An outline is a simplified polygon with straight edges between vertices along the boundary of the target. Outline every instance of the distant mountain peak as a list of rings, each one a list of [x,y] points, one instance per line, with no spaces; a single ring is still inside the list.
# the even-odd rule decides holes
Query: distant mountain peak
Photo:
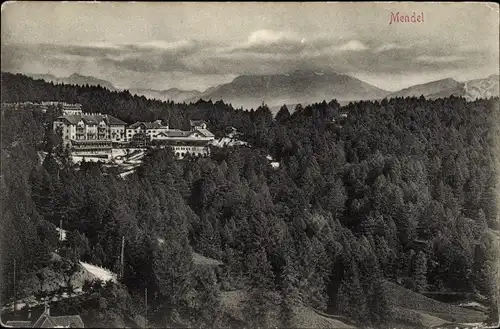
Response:
[[[457,88],[461,85],[461,83],[452,78],[446,78],[424,83],[411,86],[389,94],[388,97],[418,97],[422,95],[425,96],[433,94],[438,93]]]
[[[314,70],[297,69],[290,73],[289,74],[289,75],[296,76],[320,76],[327,75],[338,76],[339,74],[335,72],[327,72],[323,70],[318,71]]]
[[[208,89],[201,94],[186,101],[195,102],[200,99],[216,101],[222,100],[236,107],[243,107],[247,109],[256,108],[264,102],[270,107],[279,106],[286,104],[307,104],[335,99],[342,101],[347,101],[379,99],[386,95],[388,92],[353,77],[322,70],[311,70],[297,69],[287,74],[247,75],[240,75],[231,82]]]
[[[64,82],[69,84],[84,85],[92,85],[96,86],[99,85],[110,90],[117,90],[117,88],[115,88],[111,82],[91,76],[85,76],[77,73],[73,73],[68,77],[62,80],[64,81]]]
[[[481,79],[476,79],[463,82],[459,82],[451,77],[412,86],[389,94],[388,97],[418,97],[422,95],[425,97],[433,99],[438,98],[442,98],[451,96],[464,97],[469,100],[473,100],[479,98],[487,98],[497,96],[499,95],[499,85],[498,78],[492,75],[487,78]]]
[[[451,79],[450,77],[441,79],[431,82],[428,83],[440,82],[444,82],[459,83],[458,81],[452,78]]]
[[[142,89],[131,89],[128,91],[132,94],[135,94],[144,96],[148,98],[161,100],[166,101],[183,102],[189,98],[195,97],[202,93],[197,90],[184,90],[173,87],[175,88],[170,88],[166,90]]]
[[[201,93],[200,91],[195,89],[189,90],[181,89],[174,87],[163,91],[161,92],[167,93],[171,92],[182,93]]]
[[[57,81],[61,79],[62,78],[60,78],[48,73],[44,74],[31,74],[29,73],[25,75],[32,77],[34,79],[41,79],[49,82],[52,81]]]

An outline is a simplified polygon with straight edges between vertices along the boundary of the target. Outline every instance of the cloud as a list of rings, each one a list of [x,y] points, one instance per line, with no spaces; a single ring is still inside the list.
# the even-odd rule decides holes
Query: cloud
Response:
[[[378,53],[392,50],[399,49],[406,49],[409,47],[394,43],[388,43],[378,47],[373,51],[376,53]]]
[[[447,56],[435,56],[423,55],[417,57],[416,60],[418,62],[434,64],[435,63],[449,63],[466,60],[465,59],[465,57],[453,55]]]
[[[360,41],[358,40],[352,40],[338,47],[338,50],[343,51],[358,51],[367,50],[368,48],[367,46]]]
[[[283,41],[296,42],[300,43],[303,38],[298,35],[298,34],[291,32],[276,31],[263,29],[264,30],[259,30],[252,33],[249,35],[247,42],[248,45],[263,44],[273,44],[278,43]]]
[[[219,53],[238,53],[242,52],[253,53],[266,53],[270,54],[283,53],[300,53],[307,45],[307,39],[294,32],[286,31],[278,31],[263,29],[252,32],[245,41],[219,49]]]
[[[341,73],[355,73],[369,75],[408,74],[457,70],[470,70],[480,67],[494,67],[498,62],[498,53],[485,52],[481,49],[460,49],[451,43],[435,42],[431,40],[406,44],[402,41],[387,42],[380,37],[362,37],[351,35],[346,39],[336,35],[324,36],[304,35],[291,31],[280,31],[265,29],[255,31],[237,41],[228,42],[216,41],[209,42],[186,38],[166,40],[153,40],[135,43],[129,43],[41,44],[34,45],[18,44],[2,45],[2,70],[26,71],[35,67],[37,71],[78,73],[86,75],[93,75],[89,71],[105,74],[112,77],[119,76],[122,81],[126,81],[125,73],[129,76],[129,81],[137,81],[139,76],[147,84],[147,76],[190,77],[199,81],[208,81],[207,76],[225,77],[246,74],[272,74],[292,72],[296,69],[318,71],[332,70]],[[132,85],[136,88],[148,88],[148,85]]]
[[[191,50],[200,47],[200,43],[194,40],[186,39],[179,40],[170,42],[162,40],[156,40],[133,44],[135,45],[125,45],[125,46],[141,50],[165,51],[168,52],[182,52]]]

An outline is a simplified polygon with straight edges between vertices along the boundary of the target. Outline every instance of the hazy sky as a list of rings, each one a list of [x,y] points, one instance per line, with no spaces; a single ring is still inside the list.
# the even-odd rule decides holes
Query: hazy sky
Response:
[[[1,17],[2,71],[68,76],[74,72],[107,80],[120,88],[142,88],[165,89],[173,87],[202,90],[214,85],[231,81],[236,75],[285,73],[300,69],[346,73],[388,90],[395,90],[414,84],[447,77],[463,80],[499,74],[499,6],[494,3],[293,3],[73,3],[48,2],[15,2],[3,4]],[[410,15],[423,13],[424,23],[389,23],[391,12]]]

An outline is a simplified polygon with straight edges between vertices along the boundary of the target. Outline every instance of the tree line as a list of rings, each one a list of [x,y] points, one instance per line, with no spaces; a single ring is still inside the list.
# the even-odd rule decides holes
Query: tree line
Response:
[[[127,120],[147,121],[164,118],[178,121],[179,128],[193,118],[208,120],[210,130],[221,136],[228,126],[238,129],[253,147],[213,149],[211,158],[190,158],[178,162],[169,149],[150,150],[138,172],[123,179],[111,174],[100,164],[84,163],[76,170],[51,130],[50,120],[61,113],[52,108],[47,112],[2,110],[2,160],[3,250],[7,250],[2,267],[5,277],[11,277],[11,261],[16,256],[27,277],[45,265],[51,250],[57,246],[65,257],[89,261],[118,271],[121,237],[126,236],[124,285],[131,299],[139,303],[147,287],[149,314],[160,323],[225,326],[220,314],[223,291],[239,289],[247,292],[246,320],[249,327],[265,327],[271,313],[279,314],[285,328],[295,306],[302,304],[349,317],[361,323],[379,326],[390,323],[392,308],[384,281],[393,281],[417,292],[477,292],[495,304],[493,232],[498,229],[498,214],[494,198],[497,185],[495,143],[499,130],[493,125],[498,115],[498,98],[471,102],[455,97],[433,100],[410,98],[358,102],[342,107],[335,100],[295,108],[292,114],[284,105],[274,118],[266,105],[250,111],[237,110],[222,102],[200,101],[192,105],[153,101],[121,92],[111,92],[99,87],[82,87],[48,84],[21,76],[2,76],[12,101],[62,100],[82,103],[85,109],[103,105],[99,111]],[[196,267],[191,260],[193,251],[224,262],[222,273]],[[62,220],[68,232],[68,241],[61,246],[48,232]],[[280,162],[279,169],[271,168],[267,155]],[[46,150],[47,154],[41,163],[37,151]]]

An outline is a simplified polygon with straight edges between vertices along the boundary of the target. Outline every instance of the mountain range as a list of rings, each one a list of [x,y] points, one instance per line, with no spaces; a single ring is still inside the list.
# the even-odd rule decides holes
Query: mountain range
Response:
[[[333,73],[319,73],[311,71],[296,71],[290,74],[262,75],[244,75],[236,77],[232,82],[212,88],[186,101],[195,101],[200,98],[215,101],[221,99],[232,104],[237,107],[250,108],[256,108],[263,102],[269,106],[296,103],[307,104],[318,101],[336,99],[340,101],[349,101],[375,99],[381,98],[389,92],[349,76]]]
[[[351,101],[368,100],[380,100],[384,98],[422,96],[433,99],[452,95],[464,97],[469,100],[499,96],[499,75],[492,75],[483,79],[478,79],[461,82],[448,78],[416,85],[394,92],[389,92],[350,76],[341,74],[298,70],[288,74],[256,75],[242,75],[237,77],[229,83],[211,87],[204,91],[192,90],[183,90],[176,88],[171,88],[167,90],[141,89],[129,89],[130,93],[166,101],[170,100],[176,102],[195,102],[200,99],[216,101],[221,99],[237,108],[242,107],[246,109],[256,108],[264,102],[271,108],[277,109],[284,104],[292,108],[298,103],[305,105],[326,100],[337,99],[342,105]],[[75,73],[65,78],[61,78],[48,74],[30,76],[34,78],[59,83],[82,85],[99,85],[113,91],[118,90],[108,81],[89,76],[80,75]]]
[[[434,81],[409,87],[396,92],[391,93],[386,96],[387,98],[400,97],[409,97],[414,96],[418,97],[422,95],[427,98],[432,99],[447,97],[452,95],[466,98],[468,100],[473,100],[479,98],[486,98],[499,96],[499,75],[492,75],[483,79],[476,79],[463,82],[459,82],[450,78]]]
[[[188,99],[196,98],[198,96],[202,94],[202,92],[195,90],[183,90],[176,88],[169,88],[171,89],[161,91],[150,89],[129,89],[129,92],[133,95],[135,94],[144,96],[148,98],[152,98],[165,101],[170,100],[176,102],[182,102]]]
[[[35,79],[40,79],[44,80],[48,82],[70,84],[83,86],[87,84],[90,85],[99,85],[112,91],[119,90],[113,86],[113,84],[108,81],[100,79],[90,76],[84,76],[73,72],[73,74],[67,77],[56,77],[50,74],[29,74],[27,75]]]

